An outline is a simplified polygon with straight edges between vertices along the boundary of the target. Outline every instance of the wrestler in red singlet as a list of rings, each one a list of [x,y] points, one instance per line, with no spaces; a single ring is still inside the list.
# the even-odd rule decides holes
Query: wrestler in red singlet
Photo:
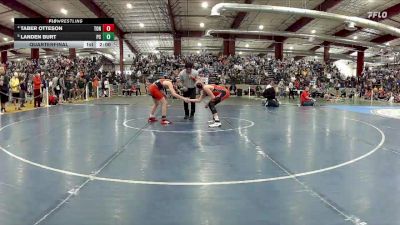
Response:
[[[156,100],[161,100],[164,96],[165,98],[165,93],[162,92],[165,90],[163,83],[166,79],[159,79],[150,85],[148,89],[149,90],[149,94]]]
[[[213,116],[213,120],[208,122],[213,123],[208,126],[211,127],[220,127],[221,125],[215,106],[222,101],[225,100],[230,97],[230,93],[229,92],[225,87],[217,85],[205,85],[201,82],[199,80],[196,84],[196,87],[203,91],[202,92],[201,96],[197,99],[190,99],[190,101],[195,102],[201,102],[203,98],[207,95],[212,99],[209,102],[206,106],[206,108],[209,107],[211,112]]]
[[[155,113],[158,106],[161,102],[161,111],[162,115],[161,120],[161,124],[166,125],[171,123],[167,118],[167,102],[166,98],[165,91],[168,88],[170,91],[171,95],[182,100],[189,102],[190,101],[186,98],[177,94],[174,88],[171,80],[167,79],[159,79],[152,84],[148,87],[149,93],[152,96],[154,103],[151,109],[150,114],[148,120],[148,122],[156,122],[157,120],[155,116]]]

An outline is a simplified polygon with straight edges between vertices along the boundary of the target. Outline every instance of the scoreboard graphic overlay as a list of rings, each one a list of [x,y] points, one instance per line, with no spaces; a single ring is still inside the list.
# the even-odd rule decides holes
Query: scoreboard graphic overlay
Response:
[[[15,18],[14,25],[14,48],[109,48],[114,46],[115,28],[113,18],[30,18]]]

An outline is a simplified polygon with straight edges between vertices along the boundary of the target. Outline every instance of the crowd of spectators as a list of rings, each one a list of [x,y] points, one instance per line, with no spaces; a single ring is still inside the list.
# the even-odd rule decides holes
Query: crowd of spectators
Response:
[[[84,99],[86,95],[90,96],[97,95],[97,89],[101,84],[105,90],[110,79],[116,77],[114,73],[99,70],[102,63],[103,57],[78,57],[73,60],[63,56],[57,56],[50,58],[46,58],[38,60],[10,61],[1,67],[0,72],[0,94],[2,105],[1,110],[5,112],[5,102],[9,101],[14,104],[15,110],[19,110],[24,107],[26,101],[34,101],[34,107],[40,107],[45,91],[48,90],[49,94],[49,104],[56,104],[61,101],[71,101],[77,99]]]
[[[199,75],[203,77],[207,77],[211,83],[221,83],[225,85],[235,86],[238,84],[265,85],[274,83],[276,87],[278,95],[288,95],[293,98],[296,90],[303,90],[309,86],[311,94],[329,99],[343,97],[352,97],[356,96],[366,99],[371,99],[371,94],[374,100],[382,100],[387,101],[400,102],[400,73],[398,72],[399,66],[389,65],[371,68],[366,67],[360,77],[350,76],[346,76],[340,72],[338,68],[332,63],[325,64],[317,60],[300,60],[296,61],[292,58],[287,58],[283,60],[276,60],[271,57],[266,55],[248,56],[243,57],[239,55],[226,57],[213,55],[191,55],[180,57],[160,54],[162,55],[156,55],[140,56],[135,58],[131,67],[132,75],[138,77],[143,77],[154,80],[160,77],[176,77],[185,62],[188,61],[194,62],[195,69],[199,70]]]
[[[98,57],[78,57],[73,60],[60,56],[36,60],[10,61],[0,69],[0,91],[3,111],[4,102],[10,99],[5,96],[12,96],[11,101],[17,110],[24,106],[26,99],[35,99],[35,107],[40,107],[44,88],[48,88],[50,96],[54,96],[57,100],[55,102],[83,99],[88,96],[108,96],[111,84],[119,85],[124,94],[142,94],[140,87],[162,77],[176,78],[186,61],[194,62],[194,69],[198,70],[199,76],[207,79],[209,83],[218,83],[234,87],[239,84],[262,85],[273,84],[277,91],[278,96],[288,96],[293,98],[297,90],[303,90],[309,86],[311,95],[324,97],[328,99],[334,97],[352,97],[358,95],[360,98],[400,102],[399,88],[400,80],[399,66],[384,66],[371,68],[365,67],[361,77],[347,77],[340,73],[339,69],[332,63],[326,64],[316,60],[300,60],[296,61],[292,58],[287,58],[283,60],[276,60],[266,55],[250,56],[220,56],[209,54],[200,54],[176,57],[162,54],[152,54],[148,55],[140,55],[134,58],[129,72],[125,70],[122,74],[111,71],[99,71],[106,58],[104,56]]]

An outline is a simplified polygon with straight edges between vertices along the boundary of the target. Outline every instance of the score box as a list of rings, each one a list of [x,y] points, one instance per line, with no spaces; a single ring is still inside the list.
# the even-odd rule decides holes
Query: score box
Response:
[[[103,32],[114,32],[115,26],[114,28],[114,24],[103,24]]]
[[[102,35],[102,41],[114,41],[114,33],[112,32],[103,32]]]

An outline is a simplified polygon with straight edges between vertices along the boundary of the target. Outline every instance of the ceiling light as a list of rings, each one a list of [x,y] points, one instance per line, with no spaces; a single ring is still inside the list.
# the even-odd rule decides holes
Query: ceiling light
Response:
[[[316,30],[312,30],[311,33],[314,34],[316,33]]]
[[[264,29],[264,26],[263,25],[259,25],[258,29],[259,27],[259,31],[260,30]]]
[[[288,48],[291,50],[293,50],[293,47],[291,46]]]
[[[60,10],[62,14],[66,15],[68,12],[66,9],[63,8]]]
[[[208,2],[202,2],[202,5],[201,3],[202,8],[208,8]]]
[[[358,39],[358,36],[354,36],[353,38],[354,40]]]
[[[6,37],[3,38],[4,41],[8,41],[8,38]]]
[[[204,23],[200,23],[200,27],[202,28],[206,25]]]
[[[132,7],[133,7],[131,3],[127,3],[127,5],[126,5],[128,9],[132,9]]]
[[[20,61],[22,59],[17,59],[17,61]]]
[[[63,50],[67,50],[67,48],[63,48]]]
[[[197,54],[200,54],[200,51],[196,51]]]
[[[11,21],[14,22],[14,18],[11,18]]]
[[[125,59],[122,60],[125,61]]]
[[[144,24],[143,23],[139,23],[139,25],[142,29],[144,26]]]
[[[243,54],[241,53],[243,52],[239,52],[239,55]]]
[[[199,46],[203,46],[202,45],[200,42],[196,44]]]
[[[79,53],[76,53],[76,56],[79,56]]]
[[[249,44],[246,44],[245,47],[248,48],[249,46]]]
[[[44,57],[45,58],[47,58],[46,54]]]

